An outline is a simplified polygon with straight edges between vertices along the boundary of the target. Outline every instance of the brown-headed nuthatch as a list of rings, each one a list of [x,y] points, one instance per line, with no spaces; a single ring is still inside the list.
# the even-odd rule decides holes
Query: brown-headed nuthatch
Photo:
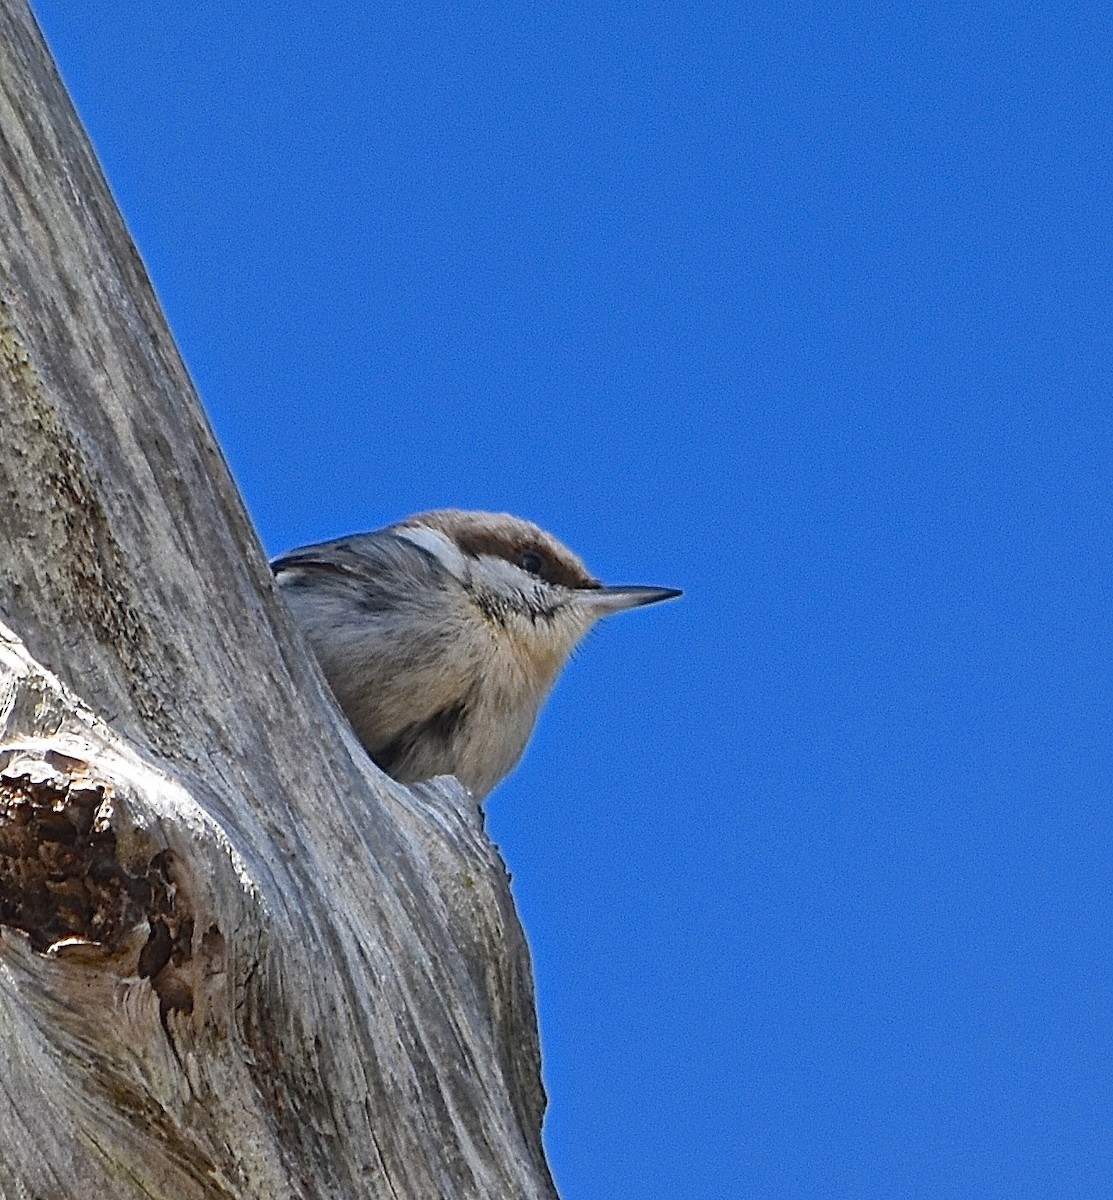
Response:
[[[448,509],[422,513],[377,531],[301,548],[275,559],[272,566],[282,593],[315,653],[340,706],[373,760],[401,783],[452,773],[481,800],[516,765],[524,750],[542,704],[574,647],[598,619],[612,613],[677,597],[676,589],[628,586],[604,587],[588,573],[580,559],[539,527],[509,515]]]

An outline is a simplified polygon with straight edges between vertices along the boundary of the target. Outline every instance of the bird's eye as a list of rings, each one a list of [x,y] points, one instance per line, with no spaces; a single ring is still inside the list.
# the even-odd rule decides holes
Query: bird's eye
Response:
[[[521,554],[517,561],[517,565],[523,570],[532,575],[539,575],[543,566],[543,562],[540,555],[531,551],[526,551]]]

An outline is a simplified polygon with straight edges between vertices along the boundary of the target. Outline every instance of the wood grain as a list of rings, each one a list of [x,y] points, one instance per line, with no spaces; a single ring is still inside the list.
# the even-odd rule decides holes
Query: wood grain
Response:
[[[356,743],[280,605],[258,542],[102,174],[26,4],[0,0],[0,838],[0,1194],[6,1197],[381,1197],[388,1200],[555,1198],[539,1135],[544,1106],[530,960],[502,863],[473,801],[451,780],[405,789],[380,774]]]

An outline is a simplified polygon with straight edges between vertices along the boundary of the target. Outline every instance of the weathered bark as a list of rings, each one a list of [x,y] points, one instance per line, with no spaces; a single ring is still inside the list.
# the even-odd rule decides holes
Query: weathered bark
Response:
[[[530,963],[502,864],[468,795],[449,780],[407,790],[382,777],[354,742],[277,599],[260,549],[135,252],[30,13],[22,0],[0,0],[0,1191],[4,1197],[389,1197],[555,1197],[539,1139],[543,1106]]]

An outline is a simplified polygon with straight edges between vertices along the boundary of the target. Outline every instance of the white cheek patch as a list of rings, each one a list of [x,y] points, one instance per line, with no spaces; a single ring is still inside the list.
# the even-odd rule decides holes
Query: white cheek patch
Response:
[[[517,593],[529,596],[538,590],[538,583],[537,579],[515,565],[500,557],[482,554],[472,561],[474,577],[501,594]]]
[[[424,526],[416,525],[396,527],[393,531],[397,536],[409,541],[414,545],[430,553],[456,578],[462,581],[467,577],[467,563],[464,555],[455,544],[442,533]]]

